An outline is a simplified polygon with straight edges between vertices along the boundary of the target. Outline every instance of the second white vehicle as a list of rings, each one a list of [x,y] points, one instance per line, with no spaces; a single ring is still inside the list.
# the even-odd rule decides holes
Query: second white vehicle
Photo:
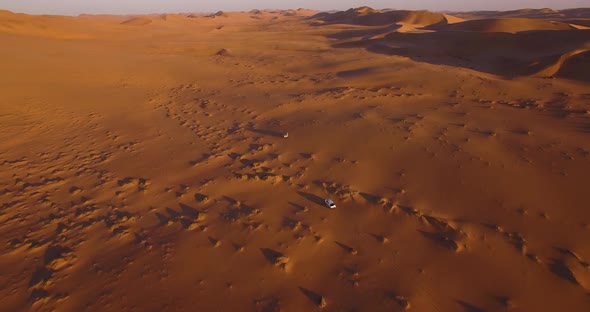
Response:
[[[325,203],[330,209],[334,209],[336,208],[336,204],[330,199],[325,199]]]

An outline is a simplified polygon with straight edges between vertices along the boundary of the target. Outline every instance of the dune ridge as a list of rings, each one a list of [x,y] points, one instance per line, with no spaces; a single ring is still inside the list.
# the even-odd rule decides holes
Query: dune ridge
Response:
[[[120,23],[124,25],[139,26],[146,25],[152,23],[152,20],[146,17],[135,17],[122,22]]]
[[[401,23],[419,26],[425,26],[442,23],[446,23],[450,20],[456,23],[459,19],[446,14],[436,13],[428,11],[416,11],[396,10],[386,11],[373,9],[369,7],[359,7],[361,8],[351,9],[346,11],[333,13],[319,13],[310,18],[320,20],[325,23],[340,24],[348,24],[370,26],[380,26]]]
[[[507,32],[511,33],[529,31],[552,30],[572,30],[576,28],[566,23],[531,19],[529,18],[496,18],[492,19],[484,19],[464,21],[450,25],[446,25],[435,28],[438,30],[461,31],[486,32]]]
[[[590,43],[589,43],[581,47],[560,55],[555,57],[552,57],[553,59],[558,58],[553,61],[549,61],[550,64],[537,63],[534,67],[541,67],[543,68],[533,73],[532,76],[537,77],[542,77],[544,78],[553,77],[559,74],[559,72],[563,71],[565,66],[567,66],[567,62],[576,56],[583,53],[587,54],[590,50]],[[577,71],[585,72],[588,68],[578,68]],[[590,74],[585,78],[590,82]],[[569,68],[565,68],[566,71]]]
[[[42,36],[65,39],[86,39],[92,37],[91,33],[97,29],[97,24],[91,21],[79,19],[75,17],[54,15],[46,15],[34,16],[23,14],[15,13],[8,11],[0,11],[0,32],[34,36]]]
[[[566,18],[590,18],[590,8],[577,8],[560,10],[556,10],[548,8],[544,8],[542,9],[523,9],[507,11],[486,11],[464,12],[453,12],[452,14],[468,19],[478,19],[501,18],[528,18],[550,20],[560,20]]]

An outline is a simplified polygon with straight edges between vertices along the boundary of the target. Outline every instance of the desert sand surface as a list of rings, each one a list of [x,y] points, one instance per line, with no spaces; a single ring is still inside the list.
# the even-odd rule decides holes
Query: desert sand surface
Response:
[[[590,30],[573,25],[590,25],[583,10],[449,15],[422,11],[381,11],[364,7],[331,14],[306,10],[233,12],[131,16],[33,16],[0,10],[0,311],[590,311]],[[338,208],[328,209],[322,200],[332,198]],[[550,14],[560,18],[536,18]]]

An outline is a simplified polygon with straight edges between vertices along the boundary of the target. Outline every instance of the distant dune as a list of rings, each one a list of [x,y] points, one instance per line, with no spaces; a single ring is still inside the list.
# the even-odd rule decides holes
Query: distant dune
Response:
[[[543,8],[541,9],[522,9],[509,11],[505,11],[496,13],[496,16],[501,17],[527,17],[547,15],[557,14],[560,12],[549,8]]]
[[[0,17],[4,17],[3,18],[9,15],[16,14],[12,12],[13,11],[5,10],[1,10],[0,8]]]
[[[86,20],[79,18],[67,16],[49,15],[30,15],[15,13],[4,10],[0,12],[0,32],[32,36],[40,36],[65,39],[83,39],[92,37],[92,33],[96,25],[94,21]]]
[[[222,11],[219,11],[213,14],[210,14],[209,17],[228,17],[228,14]]]
[[[526,18],[543,19],[558,20],[572,18],[583,18],[587,19],[590,18],[590,8],[582,8],[559,10],[555,10],[547,8],[543,9],[524,9],[508,11],[485,11],[463,12],[457,12],[451,13],[457,16],[468,19],[502,18]]]
[[[443,14],[443,15],[445,19],[447,24],[453,24],[461,22],[465,21],[463,20],[465,19],[458,17],[452,15],[444,14]]]
[[[109,23],[120,23],[130,19],[130,17],[125,15],[119,15],[97,14],[98,15],[90,14],[79,14],[78,18],[86,20]]]
[[[404,26],[346,30],[330,35],[331,38],[347,41],[334,44],[339,47],[365,47],[367,50],[383,54],[404,56],[423,62],[465,67],[505,77],[529,76],[534,77],[560,77],[585,81],[590,79],[590,71],[584,70],[585,66],[578,66],[584,63],[585,48],[579,48],[589,42],[590,31],[581,30],[566,23],[530,19],[512,18],[510,19],[493,19],[465,21],[452,24],[436,24],[425,28],[432,31],[427,33],[406,30]]]
[[[571,30],[576,28],[566,23],[531,19],[525,18],[497,18],[495,19],[483,19],[466,21],[450,25],[442,25],[434,29],[440,30],[463,31],[488,32],[507,32],[511,33],[536,30]]]
[[[573,9],[568,9],[559,11],[559,14],[562,14],[564,17],[569,18],[581,18],[590,19],[590,8],[577,8]]]
[[[381,26],[391,24],[403,23],[420,26],[425,26],[442,23],[447,23],[448,19],[452,22],[458,22],[457,18],[444,14],[427,11],[408,11],[404,10],[386,11],[375,10],[368,7],[360,7],[362,8],[351,9],[343,12],[329,13],[320,13],[311,17],[329,24],[346,24],[370,26]]]
[[[121,23],[121,24],[126,25],[135,26],[139,26],[146,25],[152,23],[152,20],[148,18],[144,17],[134,17],[136,18],[132,18]]]

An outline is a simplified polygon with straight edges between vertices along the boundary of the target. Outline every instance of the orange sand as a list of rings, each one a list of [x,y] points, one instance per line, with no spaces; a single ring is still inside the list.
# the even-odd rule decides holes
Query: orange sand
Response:
[[[0,11],[0,306],[2,311],[452,311],[590,311],[590,217],[588,187],[590,168],[590,108],[589,31],[557,23],[559,30],[534,30],[548,21],[497,19],[487,13],[485,21],[471,21],[431,12],[383,11],[364,8],[333,14],[299,10],[282,11],[224,12],[210,16],[186,14],[138,16],[31,16]],[[332,211],[322,204],[324,198],[332,198],[339,207]]]

